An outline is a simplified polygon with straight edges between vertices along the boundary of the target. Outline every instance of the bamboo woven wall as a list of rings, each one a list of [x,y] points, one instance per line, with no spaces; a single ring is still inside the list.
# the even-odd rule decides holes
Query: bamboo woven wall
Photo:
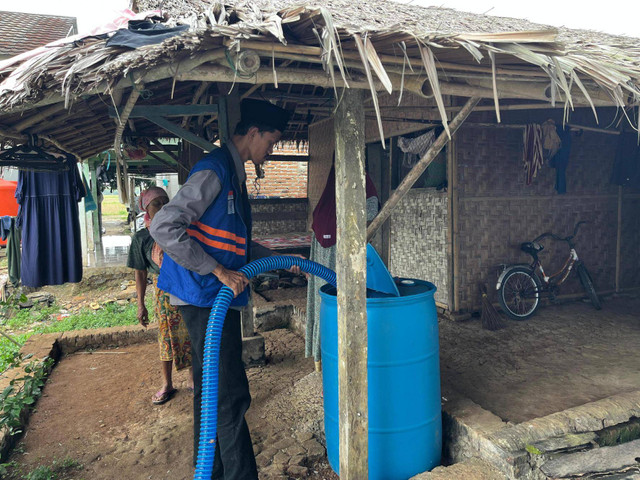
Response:
[[[627,288],[636,286],[640,286],[640,194],[636,193],[630,193],[625,191],[622,206],[621,266],[620,279],[621,288]]]
[[[391,218],[391,259],[390,270],[393,276],[423,279],[434,283],[438,289],[435,296],[436,301],[449,305],[449,286],[448,235],[449,224],[448,220],[448,198],[446,193],[438,192],[433,189],[413,189],[407,194],[398,205]]]
[[[259,236],[289,234],[297,232],[306,232],[307,216],[307,201],[304,197],[300,199],[254,199],[250,200],[252,213],[252,231],[254,236]]]
[[[593,223],[583,226],[577,238],[577,252],[588,266],[598,290],[612,290],[615,286],[616,242],[617,236],[617,187],[609,184],[609,180],[618,136],[585,131],[581,137],[574,136],[567,176],[567,195],[558,195],[554,190],[555,170],[545,165],[530,186],[526,186],[522,161],[523,129],[464,126],[456,136],[459,203],[460,276],[458,286],[460,310],[477,310],[480,304],[478,281],[494,284],[497,277],[497,266],[502,263],[527,262],[530,257],[519,251],[519,244],[549,230],[564,236],[570,234],[577,220],[586,220]],[[547,240],[544,244],[546,249],[541,258],[548,273],[555,273],[562,265],[567,255],[566,244]],[[562,288],[562,293],[577,293],[582,290],[576,278],[571,277]]]

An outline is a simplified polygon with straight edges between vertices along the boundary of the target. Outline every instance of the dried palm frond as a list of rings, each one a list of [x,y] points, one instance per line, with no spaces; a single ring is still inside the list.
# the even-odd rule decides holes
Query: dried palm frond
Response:
[[[500,111],[497,87],[496,70],[495,55],[493,51],[490,49],[488,53],[490,58],[492,66],[492,81],[494,100],[495,112],[496,110],[497,123],[501,123]]]
[[[427,46],[419,45],[420,53],[431,87],[441,118],[443,126],[450,139],[451,135],[448,125],[448,120],[446,111],[439,84],[438,76],[435,64],[435,60],[432,51]]]
[[[385,148],[384,135],[383,128],[377,94],[367,56],[365,52],[365,47],[362,39],[359,34],[354,34],[353,37],[362,61],[370,88],[371,93],[378,124],[380,136],[380,138],[383,148]]]
[[[392,92],[392,83],[388,76],[388,75],[372,43],[369,38],[365,35],[364,44],[364,49],[369,63],[387,91],[391,94]]]

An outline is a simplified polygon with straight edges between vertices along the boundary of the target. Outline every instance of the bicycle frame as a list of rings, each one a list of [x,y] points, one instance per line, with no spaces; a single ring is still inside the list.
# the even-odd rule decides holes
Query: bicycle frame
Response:
[[[573,267],[579,259],[575,248],[571,247],[570,249],[569,256],[566,260],[562,268],[557,272],[551,275],[547,276],[539,259],[535,258],[533,263],[530,265],[532,269],[545,286],[558,286],[564,283],[573,269]],[[559,280],[553,280],[559,277]]]

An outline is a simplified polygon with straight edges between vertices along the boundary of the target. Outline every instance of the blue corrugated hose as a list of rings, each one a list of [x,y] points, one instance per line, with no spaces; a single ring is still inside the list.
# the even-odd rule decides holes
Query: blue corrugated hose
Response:
[[[203,366],[201,418],[200,435],[196,470],[194,480],[210,480],[213,468],[217,428],[218,384],[218,369],[220,342],[224,320],[228,309],[233,299],[233,292],[231,288],[223,286],[216,298],[212,307],[206,331]],[[267,271],[278,269],[288,269],[295,265],[299,266],[302,271],[318,276],[335,287],[337,282],[335,272],[317,263],[294,256],[275,256],[261,259],[248,264],[239,270],[250,278]]]

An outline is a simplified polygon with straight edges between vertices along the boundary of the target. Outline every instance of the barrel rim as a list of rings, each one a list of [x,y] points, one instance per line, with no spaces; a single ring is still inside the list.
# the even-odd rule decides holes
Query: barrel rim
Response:
[[[393,304],[410,303],[421,300],[422,297],[429,298],[433,297],[437,291],[437,287],[431,282],[425,280],[401,277],[397,277],[396,280],[401,281],[411,281],[430,288],[426,291],[411,295],[401,296],[397,297],[393,296],[377,297],[370,297],[366,299],[368,304]],[[337,303],[337,295],[333,295],[326,292],[326,290],[334,287],[329,284],[324,284],[319,290],[320,296],[329,300],[334,299]]]

